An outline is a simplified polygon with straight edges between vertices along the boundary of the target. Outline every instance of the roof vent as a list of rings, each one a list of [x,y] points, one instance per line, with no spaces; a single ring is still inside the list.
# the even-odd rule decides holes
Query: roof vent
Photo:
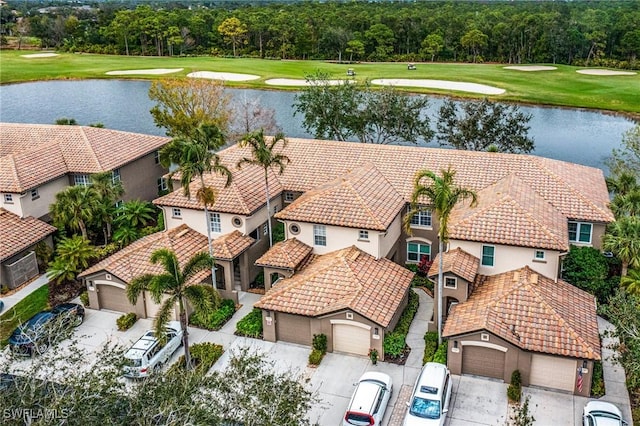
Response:
[[[189,229],[185,229],[181,231],[177,234],[176,233],[176,238],[180,238],[185,235],[189,232]]]
[[[530,283],[535,285],[536,284],[538,283],[538,274],[531,274],[530,279]]]
[[[518,282],[520,279],[520,272],[518,271],[514,271],[513,277],[513,281],[516,282]]]
[[[360,253],[358,250],[353,250],[353,252],[347,257],[351,260],[355,260],[359,257]]]

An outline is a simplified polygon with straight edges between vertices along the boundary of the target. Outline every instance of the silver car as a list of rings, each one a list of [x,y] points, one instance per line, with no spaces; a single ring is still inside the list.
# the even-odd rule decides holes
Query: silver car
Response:
[[[153,330],[148,331],[126,352],[124,356],[126,360],[124,370],[124,376],[131,378],[141,378],[145,377],[153,371],[162,367],[182,344],[183,333],[179,321],[170,321],[166,328],[166,341],[164,345],[156,338]]]
[[[392,380],[390,376],[386,374],[378,372],[366,372],[360,378],[343,419],[343,426],[361,426],[380,425],[382,420],[392,392]]]
[[[622,426],[628,424],[622,418],[622,413],[615,405],[607,402],[599,401],[590,401],[585,406],[583,410],[583,426]]]

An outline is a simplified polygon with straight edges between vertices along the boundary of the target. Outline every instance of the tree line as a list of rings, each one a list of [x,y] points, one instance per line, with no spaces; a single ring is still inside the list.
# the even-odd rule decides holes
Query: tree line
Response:
[[[14,5],[18,9],[14,14],[11,3],[2,7],[2,36],[39,36],[43,46],[72,51],[115,54],[164,56],[193,55],[247,56],[264,58],[369,61],[437,61],[523,63],[546,63],[617,66],[624,68],[637,68],[640,49],[640,1],[602,2],[526,2],[504,3],[454,2],[373,3],[359,2],[236,4],[214,5],[171,3],[158,8],[147,5],[130,5],[107,2],[91,8],[65,6],[27,9],[27,4]]]

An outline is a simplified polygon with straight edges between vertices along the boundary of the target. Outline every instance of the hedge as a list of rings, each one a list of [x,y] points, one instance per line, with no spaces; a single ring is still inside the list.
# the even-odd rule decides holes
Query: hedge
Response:
[[[236,325],[235,335],[256,338],[262,338],[263,329],[262,314],[261,309],[254,308],[252,311],[239,321]]]
[[[408,303],[403,312],[393,332],[386,334],[383,345],[385,354],[385,356],[397,357],[402,354],[406,346],[406,338],[411,324],[419,306],[419,297],[414,291],[410,290]]]
[[[134,325],[137,320],[137,316],[136,314],[132,312],[133,313],[128,313],[123,315],[118,318],[117,317],[116,323],[119,331],[125,331],[129,329]]]
[[[192,344],[189,348],[192,364],[197,369],[205,372],[209,370],[217,360],[221,357],[224,352],[223,347],[220,345],[208,342]],[[170,369],[185,369],[185,359],[184,355],[181,355],[176,363]]]
[[[438,347],[438,336],[437,332],[427,332],[424,337],[425,342],[425,346],[423,358],[423,365],[429,362],[433,361],[433,358]]]
[[[212,311],[208,314],[202,311],[196,311],[190,316],[189,323],[190,325],[210,330],[219,330],[234,314],[236,309],[234,301],[229,299],[224,299],[218,309]]]

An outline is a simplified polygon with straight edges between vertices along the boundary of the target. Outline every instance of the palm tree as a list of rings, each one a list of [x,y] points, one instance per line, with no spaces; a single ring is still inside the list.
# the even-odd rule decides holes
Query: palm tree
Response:
[[[115,242],[119,244],[121,248],[130,244],[139,238],[139,233],[137,229],[129,225],[124,225],[119,227],[115,232],[113,237]]]
[[[270,248],[273,244],[271,220],[270,197],[268,177],[268,171],[273,167],[277,167],[279,175],[283,173],[285,166],[291,161],[288,157],[282,154],[274,152],[277,144],[281,142],[284,149],[287,143],[284,133],[280,132],[275,135],[268,143],[264,136],[264,128],[260,130],[247,134],[239,144],[242,147],[250,147],[252,156],[251,158],[245,157],[241,158],[237,163],[237,167],[240,168],[245,164],[257,165],[264,169],[268,231]]]
[[[210,124],[200,124],[192,136],[174,138],[171,142],[161,149],[159,155],[161,164],[166,168],[173,164],[178,164],[178,169],[169,174],[169,182],[171,186],[171,178],[178,170],[181,174],[180,180],[184,195],[190,199],[190,182],[196,177],[200,179],[200,187],[196,194],[197,200],[203,204],[204,208],[209,250],[209,256],[213,259],[213,247],[209,222],[209,214],[208,207],[214,204],[217,195],[214,189],[205,185],[204,177],[205,173],[214,173],[223,175],[226,179],[226,186],[230,185],[232,176],[227,167],[220,163],[220,157],[212,151],[218,149],[225,143],[224,136],[217,126]],[[212,280],[214,287],[216,283],[215,274],[215,262],[211,267]]]
[[[146,226],[155,219],[156,210],[152,204],[146,201],[136,200],[132,200],[122,204],[117,211],[116,223],[121,226],[126,225],[136,228],[140,226]]]
[[[97,193],[92,187],[76,186],[71,186],[56,194],[55,201],[50,207],[50,213],[54,223],[60,229],[64,228],[67,226],[72,230],[79,230],[84,238],[88,240],[87,231],[87,224],[93,219],[100,201]]]
[[[621,278],[620,285],[624,288],[627,293],[632,294],[636,296],[640,296],[640,269],[629,269],[627,275]]]
[[[442,319],[443,263],[444,245],[448,240],[448,221],[453,208],[462,200],[470,199],[472,208],[477,204],[477,194],[469,189],[457,186],[454,182],[455,172],[450,166],[445,170],[441,170],[441,177],[429,170],[418,171],[414,179],[413,189],[409,213],[404,217],[404,226],[407,233],[411,236],[411,218],[419,212],[433,210],[439,219],[439,228],[438,232],[439,242],[438,286],[438,328],[439,344],[442,340]],[[429,181],[423,183],[424,178]]]
[[[192,283],[199,273],[213,267],[214,259],[204,252],[197,253],[187,261],[181,270],[176,254],[168,249],[162,248],[154,251],[151,255],[150,261],[154,264],[161,264],[165,271],[160,274],[145,274],[132,279],[126,290],[127,297],[132,304],[136,304],[139,297],[144,291],[149,291],[152,299],[155,303],[162,303],[154,322],[155,335],[160,339],[165,335],[164,331],[176,304],[178,305],[180,322],[183,334],[186,368],[191,369],[191,362],[189,350],[186,307],[187,300],[197,310],[209,311],[218,307],[220,303],[220,298],[214,287]]]
[[[47,272],[48,279],[54,280],[58,283],[75,280],[77,274],[88,267],[90,260],[97,257],[96,249],[86,238],[76,235],[69,238],[63,238],[58,244],[56,250],[56,258],[51,264]]]
[[[112,236],[112,224],[114,219],[116,208],[116,203],[125,192],[121,180],[114,180],[112,172],[104,172],[92,175],[90,176],[91,188],[98,194],[99,200],[96,212],[96,216],[103,225],[104,241],[106,245]]]
[[[612,252],[617,257],[621,260],[622,266],[621,276],[626,276],[628,268],[640,268],[640,217],[636,216],[625,216],[619,218],[608,226],[607,232],[603,239],[603,250]]]

